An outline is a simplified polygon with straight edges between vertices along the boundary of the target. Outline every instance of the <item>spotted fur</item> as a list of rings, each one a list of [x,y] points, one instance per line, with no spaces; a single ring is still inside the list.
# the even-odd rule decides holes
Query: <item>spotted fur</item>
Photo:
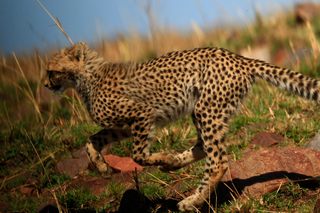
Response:
[[[132,151],[132,158],[143,165],[159,165],[165,170],[171,170],[178,169],[202,158],[206,158],[204,177],[194,194],[179,202],[178,206],[181,211],[190,210],[202,204],[212,191],[227,169],[226,147],[224,141],[225,134],[228,130],[228,121],[250,89],[256,77],[264,79],[276,86],[280,87],[304,97],[320,102],[320,85],[319,81],[290,70],[274,66],[259,60],[246,58],[221,48],[200,48],[189,50],[172,52],[155,59],[142,63],[110,63],[102,58],[93,50],[89,49],[85,43],[79,43],[71,47],[63,50],[55,55],[48,61],[46,86],[55,91],[62,91],[70,87],[74,88],[82,98],[93,120],[105,129],[90,138],[87,144],[87,151],[91,160],[101,173],[110,173],[109,169],[101,156],[100,151],[105,143],[119,141],[128,137],[133,137],[134,141]],[[191,115],[198,134],[198,141],[193,147],[181,153],[173,154],[163,152],[157,153],[150,153],[149,144],[151,133],[156,126],[163,125],[183,115]]]

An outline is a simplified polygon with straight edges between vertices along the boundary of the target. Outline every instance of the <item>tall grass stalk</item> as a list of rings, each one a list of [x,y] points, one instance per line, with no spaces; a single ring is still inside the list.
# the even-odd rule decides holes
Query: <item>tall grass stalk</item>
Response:
[[[313,59],[313,63],[311,64],[315,65],[312,67],[316,67],[317,66],[314,66],[318,64],[318,60],[320,51],[320,46],[315,34],[315,33],[312,26],[309,21],[307,23],[306,21],[306,26],[308,38],[310,42],[312,50]]]
[[[18,67],[18,71],[19,70],[22,77],[22,78],[27,86],[27,91],[24,90],[21,86],[17,86],[21,91],[25,93],[25,94],[29,99],[33,106],[36,112],[38,118],[42,125],[44,122],[39,106],[31,88],[29,82],[26,77],[23,70],[22,69],[18,60],[15,53],[12,53],[13,57]]]

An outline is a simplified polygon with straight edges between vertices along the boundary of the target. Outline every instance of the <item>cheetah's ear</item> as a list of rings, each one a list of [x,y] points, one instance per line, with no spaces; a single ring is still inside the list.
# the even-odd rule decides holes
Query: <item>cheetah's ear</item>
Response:
[[[76,44],[75,47],[74,55],[77,61],[84,61],[86,56],[87,50],[89,49],[88,45],[84,42],[80,42]]]

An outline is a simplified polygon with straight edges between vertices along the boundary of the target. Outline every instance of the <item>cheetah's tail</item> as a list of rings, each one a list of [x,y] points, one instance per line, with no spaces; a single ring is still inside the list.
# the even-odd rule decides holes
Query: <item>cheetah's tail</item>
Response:
[[[278,66],[271,65],[265,62],[259,61],[258,65],[252,68],[252,72],[257,76],[267,81],[276,86],[287,90],[308,99],[311,99],[319,103],[320,103],[320,81],[304,75],[298,72],[293,71],[289,69],[277,67]]]

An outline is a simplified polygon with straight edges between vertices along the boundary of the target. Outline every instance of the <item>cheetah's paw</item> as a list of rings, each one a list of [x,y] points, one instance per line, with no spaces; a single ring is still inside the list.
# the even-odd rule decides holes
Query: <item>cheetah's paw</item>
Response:
[[[160,166],[160,170],[165,172],[178,170],[179,169],[182,167],[180,161],[180,160],[175,157],[175,154],[171,153],[170,153],[166,155],[165,158],[163,165]]]
[[[191,211],[200,210],[197,207],[201,206],[203,204],[203,200],[198,194],[194,194],[184,199],[177,204],[178,209],[182,212]]]

